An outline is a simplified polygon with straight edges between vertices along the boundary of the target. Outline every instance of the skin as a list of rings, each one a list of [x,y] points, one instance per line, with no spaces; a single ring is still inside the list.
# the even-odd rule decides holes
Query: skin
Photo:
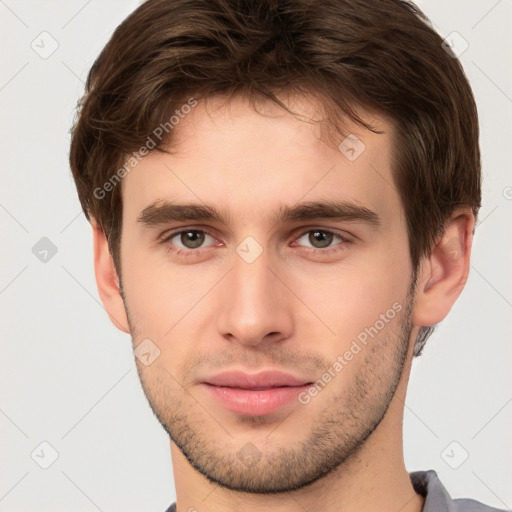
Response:
[[[348,133],[356,134],[367,148],[355,161],[349,161],[336,147],[321,140],[317,125],[297,119],[272,102],[262,101],[257,112],[242,97],[227,101],[216,96],[198,104],[174,129],[176,148],[172,154],[151,152],[122,181],[123,206],[121,252],[121,288],[104,235],[93,220],[96,279],[101,299],[114,325],[131,335],[135,348],[147,337],[160,349],[160,356],[147,367],[136,359],[141,383],[156,416],[169,434],[179,512],[195,509],[201,512],[273,510],[283,512],[302,510],[342,511],[420,511],[425,500],[413,490],[403,459],[402,440],[403,411],[414,346],[420,327],[438,323],[446,316],[466,283],[475,220],[469,210],[456,211],[430,255],[421,260],[415,290],[404,213],[392,176],[392,135],[390,125],[380,118],[377,125],[385,134],[375,134],[347,122]],[[198,382],[202,377],[231,368],[252,372],[276,368],[315,383],[351,345],[352,341],[397,303],[401,309],[306,406],[294,400],[275,413],[256,417],[231,413],[209,396]],[[381,223],[378,229],[363,222],[321,218],[305,222],[275,222],[271,216],[282,205],[331,200],[350,201],[378,213]],[[148,226],[136,221],[148,205],[164,200],[176,203],[208,203],[230,214],[226,221],[182,221]],[[208,230],[199,253],[178,236],[164,242],[158,240],[179,228]],[[248,236],[252,236],[264,251],[250,264],[235,249]],[[293,109],[313,118],[319,110],[312,98],[293,98]],[[342,235],[323,248],[308,235],[316,229]],[[248,462],[239,456],[248,451],[256,455]],[[460,244],[457,258],[453,258],[453,240]],[[175,254],[170,248],[188,250],[188,256]]]

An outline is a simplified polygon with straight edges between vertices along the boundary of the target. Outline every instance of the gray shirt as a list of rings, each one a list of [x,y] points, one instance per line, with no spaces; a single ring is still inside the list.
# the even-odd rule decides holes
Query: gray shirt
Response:
[[[448,492],[439,479],[437,473],[432,469],[427,471],[418,471],[409,473],[412,485],[416,492],[425,497],[425,503],[422,512],[505,512],[505,509],[498,509],[490,507],[475,500],[466,498],[460,499],[452,499]],[[176,504],[174,502],[165,512],[176,512]]]

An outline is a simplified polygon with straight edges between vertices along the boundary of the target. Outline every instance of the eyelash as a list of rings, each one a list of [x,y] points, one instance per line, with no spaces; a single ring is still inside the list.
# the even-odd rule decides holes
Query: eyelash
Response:
[[[180,229],[169,234],[162,239],[161,243],[168,246],[167,251],[179,256],[192,257],[201,254],[206,248],[202,247],[195,249],[190,249],[172,248],[170,241],[177,236],[189,232],[202,233],[211,236],[212,238],[216,238],[211,232],[205,229],[193,229]],[[333,246],[322,249],[306,247],[301,247],[309,253],[328,255],[344,250],[344,246],[351,241],[349,238],[333,231],[317,228],[312,228],[302,232],[295,240],[302,238],[306,234],[316,231],[331,235],[340,239],[341,242]]]

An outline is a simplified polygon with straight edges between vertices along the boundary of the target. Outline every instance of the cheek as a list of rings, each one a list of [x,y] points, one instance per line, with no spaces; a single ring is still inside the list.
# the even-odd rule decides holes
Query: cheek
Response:
[[[374,326],[378,321],[377,328],[382,326],[381,314],[385,316],[385,325],[395,325],[397,313],[405,308],[405,302],[410,282],[410,270],[406,251],[376,251],[357,258],[339,264],[328,266],[315,266],[315,272],[295,271],[289,278],[294,284],[294,291],[320,320],[309,324],[317,333],[321,331],[326,333],[338,350],[348,344],[367,328]]]
[[[192,294],[193,287],[185,286],[185,278],[179,270],[173,269],[165,259],[165,252],[160,250],[149,251],[140,247],[130,239],[130,235],[123,233],[121,253],[122,263],[123,287],[132,325],[137,329],[138,336],[158,339],[162,339],[182,313],[183,305],[189,303],[187,295]]]
[[[217,340],[214,321],[222,301],[218,290],[215,285],[226,271],[223,267],[211,265],[176,265],[165,258],[165,251],[153,253],[130,248],[127,243],[125,254],[130,254],[125,260],[123,274],[127,276],[123,281],[127,305],[129,309],[130,321],[134,330],[134,346],[138,345],[143,339],[148,338],[158,346],[160,353],[158,359],[145,370],[148,380],[156,379],[159,371],[164,378],[170,374],[180,383],[189,368],[188,363],[198,354],[209,351]]]

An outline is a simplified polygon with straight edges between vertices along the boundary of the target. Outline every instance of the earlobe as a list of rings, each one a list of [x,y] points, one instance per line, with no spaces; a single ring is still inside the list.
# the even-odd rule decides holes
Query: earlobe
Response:
[[[130,333],[128,321],[123,300],[120,293],[119,282],[117,274],[104,232],[100,228],[95,219],[91,218],[91,223],[93,234],[94,258],[95,276],[99,294],[105,309],[110,319],[115,326],[123,332]]]
[[[444,231],[430,255],[422,260],[418,276],[414,318],[414,325],[421,326],[433,326],[445,318],[463,289],[468,277],[470,266],[470,258],[474,228],[474,216],[471,211],[465,210],[453,215],[451,219],[446,223]]]

